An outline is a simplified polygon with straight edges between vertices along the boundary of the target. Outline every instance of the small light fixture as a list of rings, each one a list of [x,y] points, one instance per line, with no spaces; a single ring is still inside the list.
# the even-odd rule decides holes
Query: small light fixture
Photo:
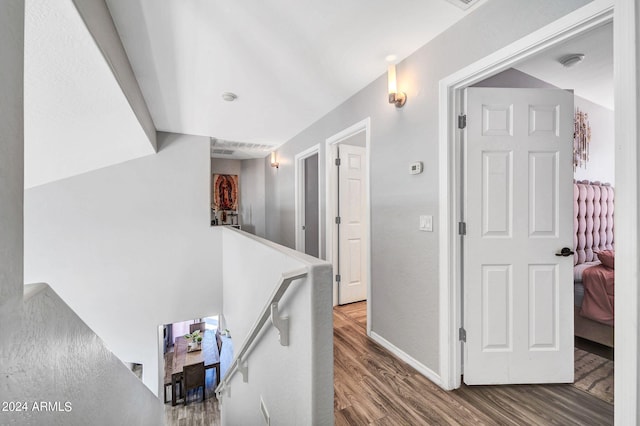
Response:
[[[270,161],[270,162],[271,167],[279,168],[279,163],[280,162],[276,161],[276,155],[275,151],[273,152],[271,152]]]
[[[585,55],[583,54],[569,54],[559,59],[560,64],[565,67],[568,68],[572,67],[578,64],[584,60]]]
[[[407,98],[406,93],[402,92],[398,92],[397,88],[396,73],[396,68],[395,64],[390,64],[388,68],[388,100],[390,104],[395,104],[396,108],[400,108],[404,106]]]

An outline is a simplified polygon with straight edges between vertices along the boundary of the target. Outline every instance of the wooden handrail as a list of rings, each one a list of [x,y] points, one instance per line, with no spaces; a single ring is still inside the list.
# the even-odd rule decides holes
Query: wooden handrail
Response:
[[[231,366],[228,370],[224,378],[217,387],[215,391],[219,399],[222,392],[237,370],[244,368],[241,365],[241,360],[244,361],[253,343],[265,324],[270,318],[272,310],[272,305],[276,304],[280,301],[292,282],[298,279],[306,277],[308,273],[307,267],[302,269],[296,270],[283,273],[279,283],[271,294],[260,314],[257,320],[252,327],[247,337],[238,351],[232,362]]]

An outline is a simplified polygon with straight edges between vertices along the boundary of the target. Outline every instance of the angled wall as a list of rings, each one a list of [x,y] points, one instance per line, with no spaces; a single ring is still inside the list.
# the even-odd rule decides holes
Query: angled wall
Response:
[[[122,361],[142,363],[145,385],[158,393],[158,325],[218,314],[222,306],[220,233],[209,226],[209,138],[159,133],[160,151],[156,154],[37,187],[25,191],[25,282],[47,282],[60,296]]]

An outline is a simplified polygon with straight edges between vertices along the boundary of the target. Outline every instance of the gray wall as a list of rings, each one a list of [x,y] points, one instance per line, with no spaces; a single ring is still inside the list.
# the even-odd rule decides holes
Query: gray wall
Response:
[[[305,216],[304,220],[305,228],[305,253],[315,257],[320,257],[319,248],[319,200],[319,158],[317,153],[304,160],[304,169],[305,175],[304,179],[305,187]]]
[[[21,338],[8,348],[2,361],[2,385],[0,391],[0,401],[27,402],[27,412],[0,411],[0,424],[41,425],[56,426],[115,425],[157,426],[164,423],[164,408],[162,403],[107,347],[95,334],[60,298],[49,286],[42,284],[25,286],[24,320],[21,332]],[[33,410],[33,404],[41,401],[60,404],[53,410]]]
[[[573,104],[588,114],[592,132],[592,137],[590,145],[590,159],[585,168],[581,167],[574,172],[574,178],[578,180],[585,180],[607,182],[615,185],[615,150],[614,127],[614,112],[606,107],[599,105],[581,97],[576,93]],[[533,88],[558,88],[551,84],[515,69],[508,69],[477,84],[473,87]]]
[[[144,383],[154,392],[158,391],[158,325],[219,314],[221,310],[221,231],[209,226],[209,173],[210,169],[209,140],[204,137],[158,133],[160,151],[156,154],[37,187],[25,191],[25,282],[48,282],[61,297],[106,343],[120,359],[143,364]]]
[[[241,160],[229,159],[211,158],[211,174],[223,174],[240,175],[241,171]]]
[[[442,78],[549,23],[585,4],[589,0],[569,0],[560,2],[553,0],[493,0],[484,4],[458,23],[397,65],[398,87],[408,94],[407,104],[402,110],[387,104],[386,75],[381,76],[358,93],[289,141],[278,150],[279,170],[267,170],[267,238],[294,248],[294,155],[321,142],[320,159],[322,165],[325,161],[324,141],[329,137],[367,117],[371,117],[371,227],[372,263],[371,324],[372,330],[434,372],[439,372],[438,216],[439,207],[438,190],[438,84]],[[418,216],[422,214],[433,214],[435,232],[418,232]],[[408,175],[408,165],[416,161],[424,161],[425,171],[419,175]],[[321,193],[324,193],[324,168],[321,167]]]
[[[250,160],[242,160],[239,179],[240,193],[239,207],[241,216],[240,221],[243,230],[261,237],[265,237],[266,230],[265,225],[265,163],[263,159],[254,159]]]
[[[9,2],[0,2],[0,187],[0,336],[0,345],[11,343],[7,333],[15,329],[20,313],[23,289],[23,195],[24,183],[23,179],[24,167],[23,154],[24,150],[23,91],[24,37],[24,0],[17,0]]]

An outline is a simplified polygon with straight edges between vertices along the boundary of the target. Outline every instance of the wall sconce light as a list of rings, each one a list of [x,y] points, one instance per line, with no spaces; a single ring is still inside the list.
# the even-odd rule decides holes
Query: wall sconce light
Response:
[[[271,167],[279,168],[279,163],[280,162],[276,161],[276,155],[275,151],[271,153],[270,159],[270,163]]]
[[[390,104],[395,104],[396,108],[400,108],[404,106],[407,98],[406,93],[397,91],[396,72],[396,67],[394,64],[390,64],[388,68],[388,99]]]

